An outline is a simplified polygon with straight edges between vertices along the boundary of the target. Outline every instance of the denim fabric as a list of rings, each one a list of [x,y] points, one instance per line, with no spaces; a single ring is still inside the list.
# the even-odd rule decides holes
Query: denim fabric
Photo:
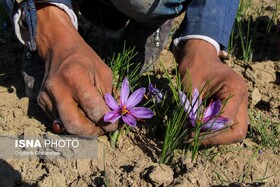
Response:
[[[239,2],[239,0],[193,0],[188,3],[186,10],[186,15],[178,31],[178,37],[189,35],[204,35],[209,37],[217,41],[221,45],[221,49],[227,49],[230,35],[237,11]]]
[[[37,21],[36,9],[33,0],[28,0],[20,4],[20,7],[24,13],[25,20],[24,20],[27,26],[29,33],[30,40],[28,44],[28,48],[29,46],[30,50],[35,51],[36,49],[36,44],[35,39],[36,35]]]
[[[116,8],[123,13],[134,20],[141,23],[151,24],[155,24],[159,25],[171,18],[173,18],[177,16],[184,11],[184,5],[187,0],[133,0],[135,1],[129,0],[111,0],[111,1]]]
[[[129,0],[111,0],[114,5],[123,13],[127,15],[133,19],[139,22],[156,24],[165,21],[169,18],[175,17],[183,11],[186,10],[186,15],[177,33],[177,37],[182,37],[188,35],[202,35],[207,36],[215,40],[221,45],[221,49],[227,49],[228,44],[230,35],[237,11],[239,2],[239,0],[140,0],[142,1],[136,0],[133,1]]]
[[[17,8],[19,8],[19,6],[17,4],[16,0],[0,0],[0,3],[2,3],[4,7],[5,11],[6,9],[7,14],[11,20],[12,24],[13,22],[13,15]],[[72,8],[71,0],[40,0],[40,4],[41,3],[53,2],[62,3],[66,5],[70,8]],[[37,3],[39,1],[33,1]]]
[[[177,37],[182,37],[188,35],[202,35],[207,36],[217,41],[221,46],[223,50],[227,48],[232,26],[234,22],[239,2],[239,0],[133,0],[111,0],[114,5],[122,12],[137,21],[144,23],[155,24],[160,22],[162,23],[168,19],[176,16],[183,11],[186,11],[186,15],[177,33]],[[11,19],[13,11],[15,0],[0,0],[4,5]],[[43,2],[56,2],[65,4],[71,8],[71,0],[43,0]]]
[[[36,41],[35,43],[37,24],[37,17],[35,5],[34,3],[42,3],[55,2],[62,3],[66,5],[70,8],[72,8],[71,0],[42,0],[38,1],[34,0],[26,0],[22,2],[19,4],[14,0],[1,0],[0,2],[3,3],[5,9],[7,13],[10,18],[12,23],[14,23],[13,20],[13,15],[18,11],[16,10],[21,9],[22,13],[23,16],[21,17],[24,27],[28,27],[27,28],[29,32],[29,40],[26,45],[28,46],[31,51],[35,51],[36,49]]]

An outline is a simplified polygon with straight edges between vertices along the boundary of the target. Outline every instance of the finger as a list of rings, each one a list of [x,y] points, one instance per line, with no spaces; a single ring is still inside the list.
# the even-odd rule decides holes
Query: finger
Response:
[[[190,70],[189,69],[185,70],[185,74],[182,78],[182,84],[185,92],[192,91],[192,94],[196,88],[197,90],[198,88],[200,95],[201,98],[205,97],[205,93],[209,92],[210,90],[210,83],[209,79],[212,79],[204,75],[207,75],[207,71],[203,69],[200,69],[194,68]],[[199,72],[201,73],[196,73]],[[190,89],[192,90],[189,90]]]
[[[218,131],[200,134],[200,138],[204,145],[209,144],[209,140],[211,139],[210,144],[227,144],[241,141],[246,137],[248,126],[248,114],[247,110],[248,100],[247,94],[246,93],[241,102],[235,119],[234,119],[233,123],[229,124],[228,124],[222,129]]]
[[[246,93],[242,100],[240,105],[235,119],[234,122],[235,123],[237,124],[235,128],[238,128],[238,132],[237,133],[242,136],[244,136],[240,139],[245,138],[245,137],[247,133],[249,121],[248,114],[248,93]]]
[[[37,98],[37,102],[38,104],[46,114],[51,120],[54,120],[59,118],[59,116],[56,109],[54,107],[53,109],[52,101],[48,94],[44,91],[40,91]]]
[[[109,81],[113,78],[109,75],[108,76],[108,80],[99,80],[96,78],[86,74],[81,74],[83,75],[78,75],[80,76],[80,80],[85,80],[82,84],[75,79],[71,79],[71,82],[75,90],[72,90],[74,99],[79,103],[79,106],[86,115],[86,117],[87,117],[96,124],[102,127],[105,131],[110,132],[116,130],[118,127],[118,122],[112,123],[105,122],[103,118],[106,113],[110,111],[109,107],[107,106],[105,102],[102,94],[109,93],[111,93],[112,87],[112,81]],[[100,82],[104,84],[101,85]]]
[[[244,111],[244,116],[246,113],[248,100],[246,84],[241,77],[237,76],[231,77],[229,75],[229,79],[233,79],[230,84],[224,84],[219,91],[215,95],[216,98],[226,102],[224,106],[222,116],[223,116],[235,121],[237,116],[237,114],[240,110]],[[228,80],[227,83],[229,82]]]
[[[87,117],[95,123],[102,127],[105,131],[110,132],[116,130],[118,126],[118,122],[112,124],[104,121],[104,118],[103,118],[106,113],[110,111],[109,107],[106,104],[104,100],[103,95],[102,97],[97,89],[93,87],[83,87],[85,88],[80,88],[80,90],[77,94],[78,96],[76,97],[79,104],[81,108],[86,114]]]
[[[65,129],[60,119],[56,109],[54,108],[53,107],[51,99],[48,94],[44,91],[40,91],[40,92],[37,98],[37,101],[39,105],[43,110],[45,113],[49,118],[49,119],[53,120],[52,128],[56,133],[60,133],[64,131]]]
[[[57,105],[57,109],[64,126],[69,133],[74,134],[84,135],[97,136],[104,134],[104,133],[103,129],[96,125],[86,117],[84,113],[79,109],[78,105],[73,99],[70,95],[65,96],[64,94],[64,97],[57,97],[56,100]]]
[[[93,82],[95,88],[97,88],[97,89],[101,94],[103,97],[105,94],[106,93],[110,93],[112,92],[113,84],[112,86],[113,80],[113,76],[111,72],[111,69],[109,72],[108,71],[104,77],[104,74],[99,75],[95,76],[95,78]],[[97,73],[107,72],[103,70],[104,71],[100,71]],[[99,77],[101,78],[98,78]]]

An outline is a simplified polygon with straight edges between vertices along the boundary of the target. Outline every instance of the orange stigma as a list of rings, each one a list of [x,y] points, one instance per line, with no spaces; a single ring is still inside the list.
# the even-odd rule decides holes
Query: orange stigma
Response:
[[[127,110],[125,105],[123,105],[121,111],[122,116],[123,115],[127,113],[129,113],[129,111]]]

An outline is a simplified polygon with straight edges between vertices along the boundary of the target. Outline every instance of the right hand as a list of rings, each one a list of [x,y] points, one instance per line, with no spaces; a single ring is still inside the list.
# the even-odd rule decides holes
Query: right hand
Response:
[[[37,6],[38,23],[37,28],[37,35],[36,40],[38,51],[41,57],[45,62],[45,74],[42,86],[38,96],[38,103],[52,120],[60,118],[67,132],[72,134],[98,136],[104,133],[116,130],[118,126],[117,123],[110,124],[103,121],[103,117],[106,112],[110,111],[109,107],[105,103],[103,95],[112,91],[112,73],[110,69],[90,47],[85,42],[73,26],[71,21],[66,13],[57,7],[47,4]]]

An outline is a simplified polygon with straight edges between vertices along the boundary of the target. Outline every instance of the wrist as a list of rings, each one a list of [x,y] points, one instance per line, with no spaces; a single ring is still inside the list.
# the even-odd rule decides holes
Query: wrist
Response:
[[[37,31],[36,42],[38,51],[41,57],[46,63],[52,54],[52,57],[55,53],[59,53],[61,50],[65,49],[66,46],[73,47],[73,42],[79,40],[79,36],[69,17],[64,11],[57,7],[50,4],[36,4],[37,14]]]
[[[185,74],[186,69],[198,68],[202,68],[209,64],[217,62],[219,62],[219,60],[216,49],[213,45],[203,40],[197,39],[188,39],[184,44],[183,50],[181,52],[180,59],[178,60],[179,66],[179,72]]]
[[[197,54],[204,54],[212,56],[217,56],[217,52],[215,47],[213,45],[206,41],[199,39],[190,39],[186,41],[184,46],[184,50],[186,54],[194,53]]]

